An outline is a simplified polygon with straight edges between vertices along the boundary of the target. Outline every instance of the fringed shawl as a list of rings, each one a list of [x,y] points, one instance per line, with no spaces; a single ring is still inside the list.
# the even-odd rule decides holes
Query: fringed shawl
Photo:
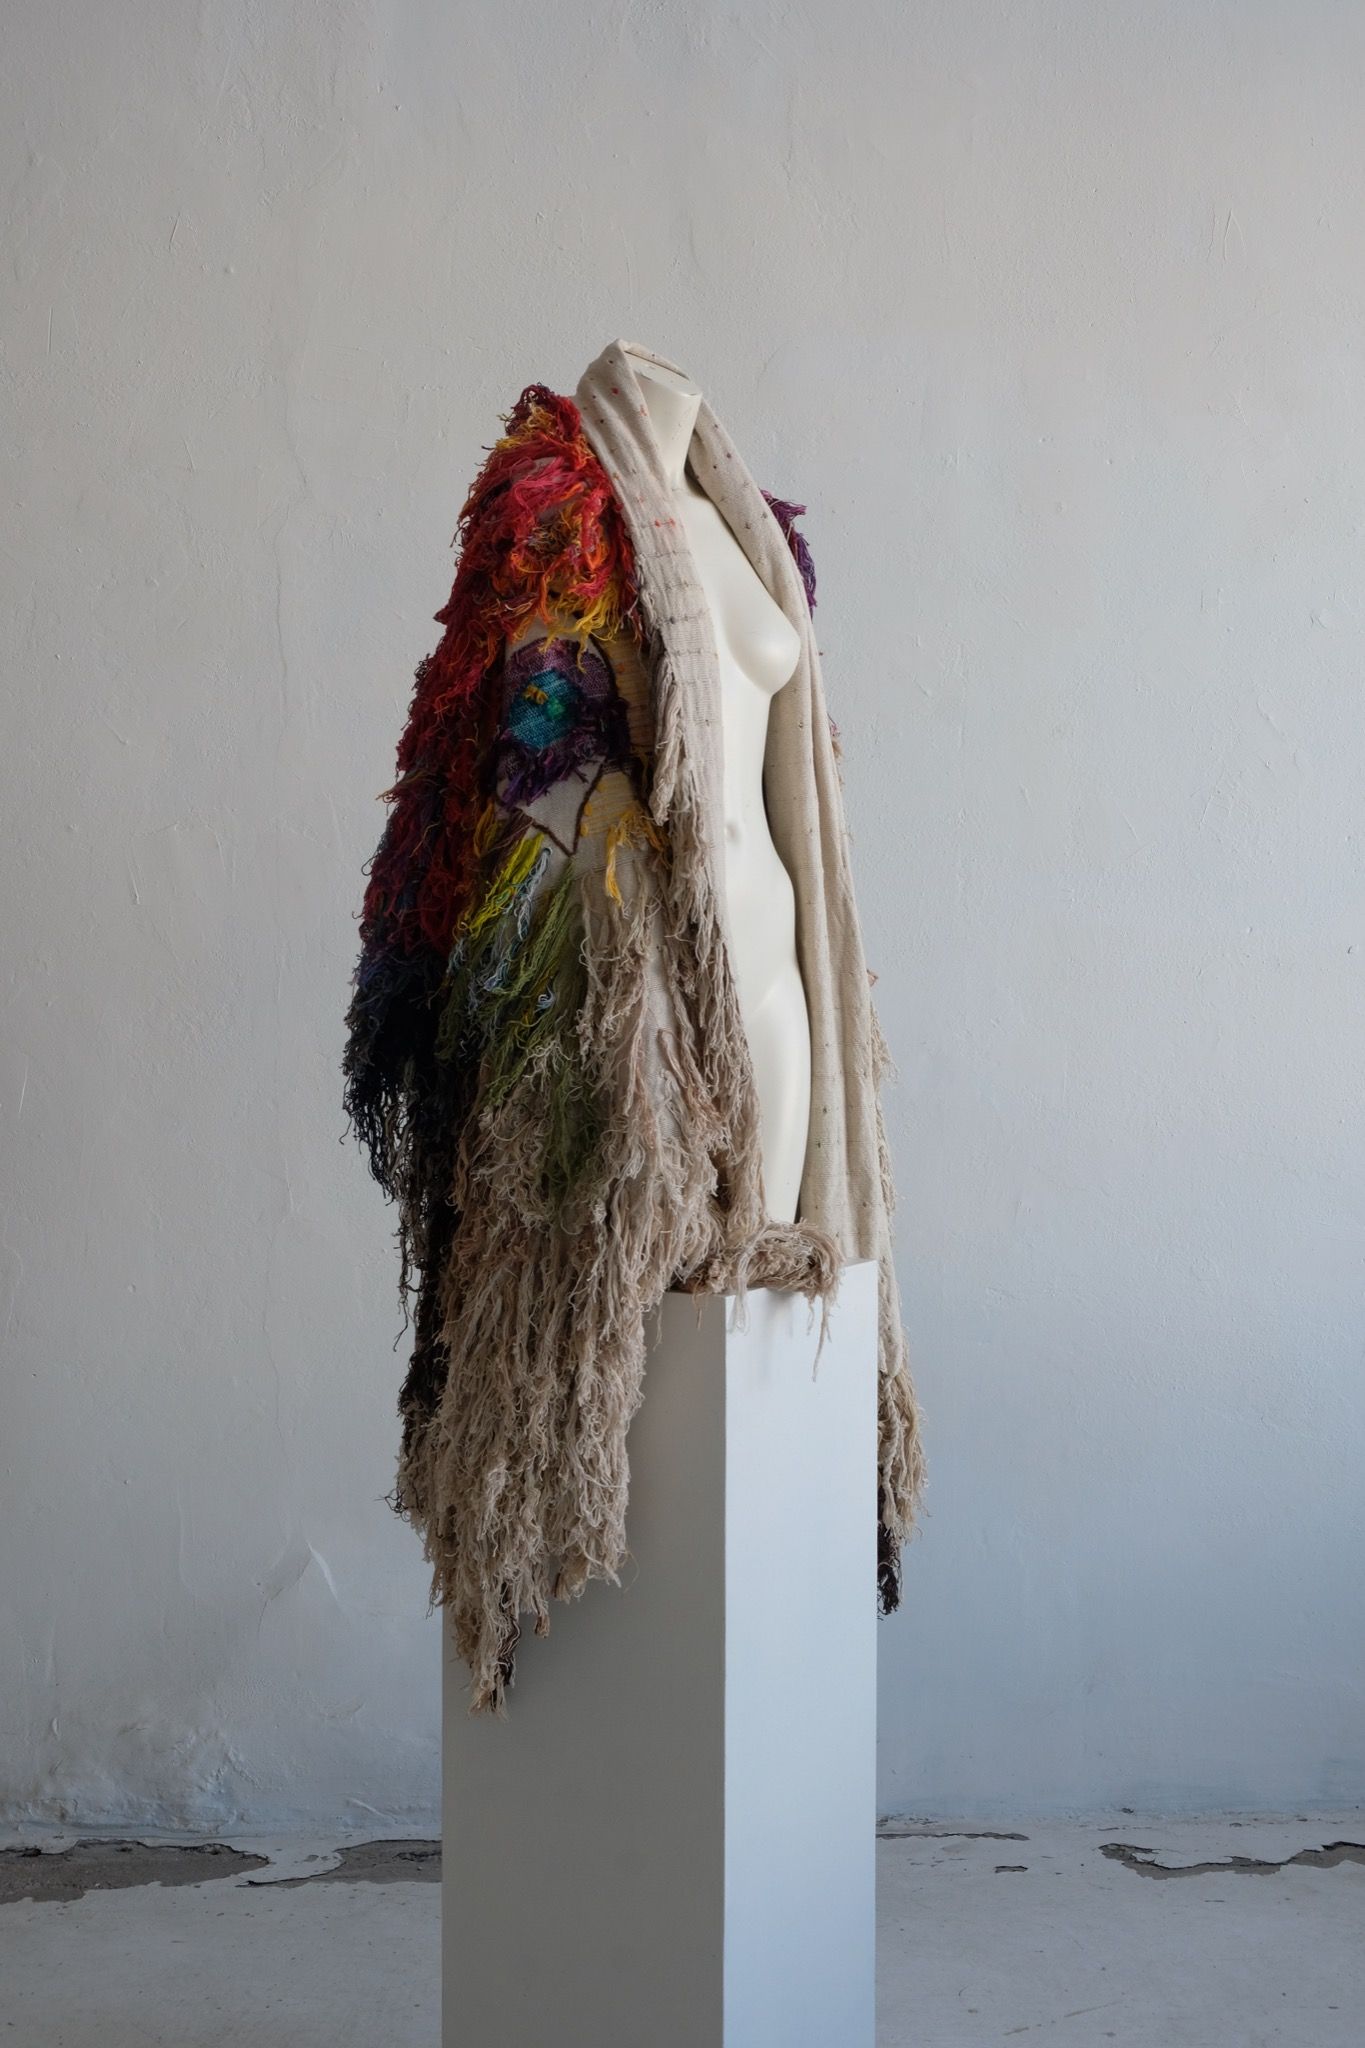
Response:
[[[532,384],[511,408],[459,514],[457,568],[438,647],[419,664],[382,838],[369,868],[344,1063],[346,1107],[377,1179],[397,1206],[401,1288],[413,1329],[395,1504],[422,1534],[434,1586],[472,1675],[471,1706],[501,1708],[524,1616],[546,1633],[551,1603],[617,1574],[626,1556],[627,1431],[642,1394],[646,1316],[670,1286],[713,1292],[768,1284],[831,1300],[843,1262],[877,1259],[880,1276],[878,1584],[883,1612],[899,1602],[899,1549],[911,1530],[923,1474],[891,1248],[892,1181],[880,1101],[887,1051],[873,1008],[853,895],[837,759],[811,623],[815,576],[794,506],[759,489],[703,397],[689,463],[802,640],[797,671],[772,702],[764,781],[772,831],[796,890],[798,952],[812,1028],[812,1114],[797,1223],[775,1224],[764,1209],[757,1098],[730,960],[721,835],[720,679],[711,615],[671,500],[628,344],[612,341],[569,397]]]

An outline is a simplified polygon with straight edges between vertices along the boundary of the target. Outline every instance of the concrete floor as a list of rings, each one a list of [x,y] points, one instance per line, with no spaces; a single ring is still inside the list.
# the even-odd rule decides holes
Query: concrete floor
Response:
[[[879,2048],[970,2048],[1005,2041],[1073,2048],[1358,2048],[1365,2039],[1365,1814],[1166,1823],[1127,1815],[1085,1824],[892,1824],[879,1844]],[[0,2047],[53,2048],[438,2048],[439,1891],[436,1845],[424,1842],[260,1840],[236,1835],[214,1855],[181,1842],[140,1836],[149,1849],[106,1841],[58,1855],[71,1839],[42,1838],[42,1856],[0,1853]],[[645,2048],[584,2040],[568,2026],[556,2044],[502,2042],[499,2048]]]

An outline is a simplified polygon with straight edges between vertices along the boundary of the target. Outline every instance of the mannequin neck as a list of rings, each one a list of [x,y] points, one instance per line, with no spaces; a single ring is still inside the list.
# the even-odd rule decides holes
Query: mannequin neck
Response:
[[[631,360],[641,387],[668,488],[677,492],[685,487],[685,464],[701,402],[701,390],[680,374],[646,361],[632,353]]]

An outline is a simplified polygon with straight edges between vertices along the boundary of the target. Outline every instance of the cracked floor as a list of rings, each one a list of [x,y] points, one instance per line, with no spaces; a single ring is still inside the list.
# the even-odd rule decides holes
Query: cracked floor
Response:
[[[879,1844],[879,2048],[977,2048],[999,2042],[1133,2048],[1361,2048],[1365,1982],[1365,1818],[1359,1813],[1168,1822],[1125,1813],[1102,1822],[1013,1824],[887,1822]],[[231,1834],[219,1843],[143,1835],[30,1838],[0,1851],[0,2043],[25,2048],[420,2048],[438,2048],[439,1844],[397,1835],[316,1841]],[[577,2037],[567,2022],[561,2041],[508,2048],[640,2048]]]

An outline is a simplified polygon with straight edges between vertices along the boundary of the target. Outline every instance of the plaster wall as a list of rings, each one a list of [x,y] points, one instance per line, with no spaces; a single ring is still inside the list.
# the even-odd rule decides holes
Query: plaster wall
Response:
[[[1365,14],[1344,0],[686,5],[210,0],[11,0],[0,89],[5,272],[3,899],[0,903],[0,1334],[4,1338],[0,1758],[13,1814],[344,1827],[436,1813],[439,1645],[415,1540],[388,1512],[401,1362],[388,1212],[343,1135],[337,1071],[359,893],[415,663],[434,641],[457,507],[503,411],[530,380],[564,389],[613,336],[659,348],[697,376],[767,487],[807,503],[825,673],[842,739],[863,919],[900,1080],[888,1099],[902,1275],[933,1470],[902,1613],[881,1627],[883,1809],[952,1814],[1348,1803],[1365,1789],[1362,1282],[1361,479],[1365,472]]]

